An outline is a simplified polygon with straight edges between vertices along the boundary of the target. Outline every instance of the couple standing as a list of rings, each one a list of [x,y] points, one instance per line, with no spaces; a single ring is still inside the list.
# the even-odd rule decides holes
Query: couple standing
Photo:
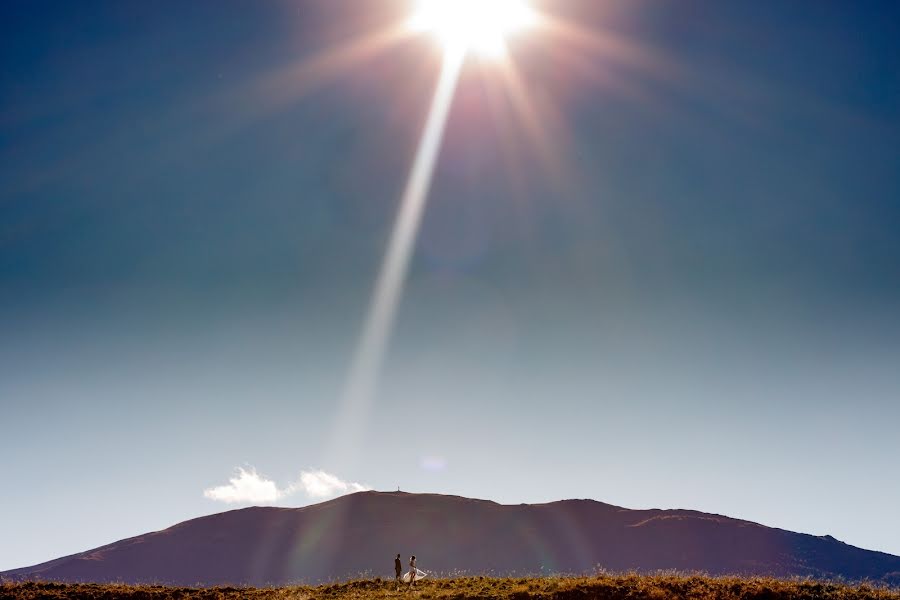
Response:
[[[416,564],[416,559],[415,555],[412,555],[409,562],[410,570],[408,574],[409,576],[409,583],[410,589],[415,583],[418,571]],[[395,573],[398,589],[402,581],[402,565],[399,552],[395,559]]]

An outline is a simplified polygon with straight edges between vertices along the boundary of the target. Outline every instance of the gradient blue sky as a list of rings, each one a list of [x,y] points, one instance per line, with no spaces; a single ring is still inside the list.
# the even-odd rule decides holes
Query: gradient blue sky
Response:
[[[900,554],[900,149],[900,5],[894,1],[566,0],[542,2],[543,9],[620,42],[616,51],[532,35],[512,48],[528,97],[542,116],[553,162],[532,146],[507,104],[495,101],[501,86],[490,65],[468,64],[460,84],[384,374],[354,460],[333,454],[336,406],[436,76],[440,57],[429,39],[412,39],[305,88],[290,77],[297,65],[335,45],[403,17],[405,0],[62,2],[11,0],[0,5],[0,449],[2,457],[0,569],[24,566],[227,508],[202,495],[248,465],[285,488],[304,470],[320,469],[376,488],[451,493],[512,503],[583,497],[630,507],[685,507],[721,513]],[[314,500],[298,492],[278,502],[289,507]]]

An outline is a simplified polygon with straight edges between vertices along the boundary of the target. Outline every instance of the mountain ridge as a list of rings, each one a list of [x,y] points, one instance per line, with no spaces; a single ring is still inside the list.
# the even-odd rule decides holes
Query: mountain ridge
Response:
[[[161,530],[127,538],[80,553],[1,573],[5,578],[77,582],[162,583],[184,585],[280,585],[297,582],[315,583],[366,574],[390,577],[393,556],[417,553],[421,566],[436,572],[506,575],[523,574],[584,573],[598,570],[652,572],[670,570],[726,574],[880,581],[894,585],[900,584],[900,557],[855,547],[831,537],[797,533],[727,516],[685,509],[628,509],[590,499],[573,499],[534,504],[500,504],[494,501],[447,495],[366,491],[302,507],[245,507],[190,519]]]

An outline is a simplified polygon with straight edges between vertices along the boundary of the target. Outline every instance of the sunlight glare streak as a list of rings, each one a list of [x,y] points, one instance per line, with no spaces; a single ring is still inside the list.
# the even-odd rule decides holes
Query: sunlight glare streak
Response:
[[[345,389],[341,399],[331,457],[338,455],[352,461],[368,413],[408,270],[427,196],[464,57],[463,51],[445,55],[441,73],[400,204],[385,257],[375,287],[363,330],[355,352]]]
[[[601,56],[605,65],[611,64],[637,71],[649,73],[666,81],[677,80],[677,69],[674,63],[659,52],[655,52],[651,48],[634,42],[621,35],[609,30],[590,29],[577,23],[560,19],[547,15],[542,15],[542,27],[546,34],[552,37],[562,45],[578,48],[585,54],[588,63]]]
[[[400,26],[376,32],[325,52],[297,64],[292,64],[268,75],[258,86],[258,95],[257,102],[261,102],[269,110],[291,105],[304,95],[342,77],[350,69],[361,65],[402,40],[408,34]]]
[[[537,152],[542,162],[557,182],[565,182],[567,175],[567,170],[563,160],[564,152],[553,144],[554,136],[550,132],[551,118],[547,115],[541,115],[535,105],[535,101],[530,98],[522,79],[515,64],[509,60],[504,60],[500,71],[503,78],[503,82],[512,106],[523,125],[526,134],[532,142],[532,146]]]

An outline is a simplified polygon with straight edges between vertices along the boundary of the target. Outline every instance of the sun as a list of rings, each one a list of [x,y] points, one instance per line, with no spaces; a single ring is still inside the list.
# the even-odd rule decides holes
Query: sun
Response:
[[[431,33],[439,39],[446,51],[462,53],[474,52],[482,56],[495,58],[503,55],[506,50],[506,40],[508,36],[535,25],[537,21],[537,13],[526,0],[416,0],[414,12],[408,24],[413,31]]]

